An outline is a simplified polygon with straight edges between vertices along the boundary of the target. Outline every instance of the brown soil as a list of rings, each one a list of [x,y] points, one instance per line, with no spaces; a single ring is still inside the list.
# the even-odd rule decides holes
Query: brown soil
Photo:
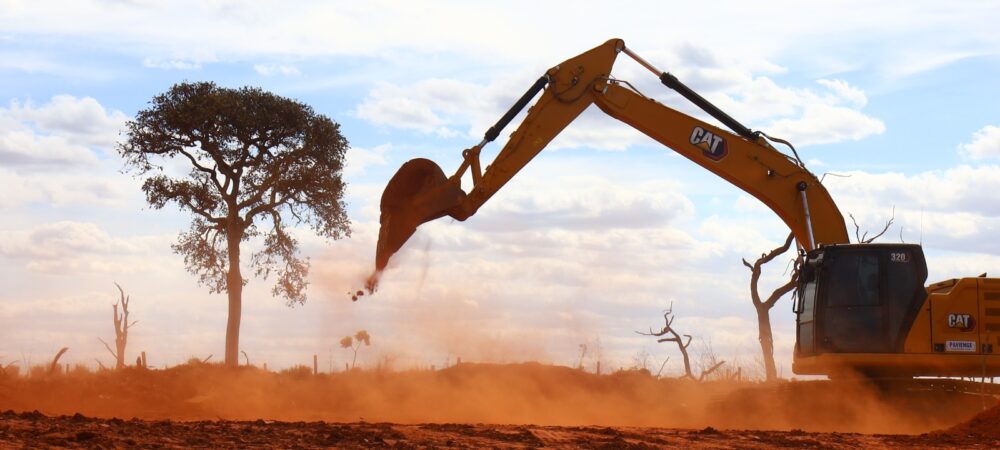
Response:
[[[717,381],[701,383],[652,377],[646,371],[628,371],[599,376],[568,368],[529,363],[508,365],[464,364],[438,371],[364,372],[312,375],[307,368],[275,374],[250,367],[229,371],[215,365],[191,364],[164,370],[83,371],[46,377],[0,377],[0,411],[11,410],[0,417],[0,445],[115,447],[152,445],[174,447],[361,447],[384,446],[539,447],[694,447],[698,448],[849,447],[897,447],[1000,446],[1000,412],[995,408],[980,415],[985,397],[942,388],[881,387],[859,382],[786,382],[775,386]]]
[[[955,436],[960,436],[981,437],[993,440],[1000,440],[1000,405],[996,405],[978,414],[969,420],[942,431],[936,432],[935,434]]]
[[[9,411],[0,414],[0,447],[41,448],[418,448],[569,448],[624,449],[679,448],[718,449],[825,448],[832,449],[878,448],[997,448],[1000,440],[965,436],[929,435],[867,435],[852,433],[815,433],[798,430],[784,431],[743,431],[719,430],[708,427],[699,430],[623,427],[572,427],[516,425],[347,423],[250,421],[206,421],[178,422],[87,418],[81,415],[48,417],[37,412],[17,413]]]

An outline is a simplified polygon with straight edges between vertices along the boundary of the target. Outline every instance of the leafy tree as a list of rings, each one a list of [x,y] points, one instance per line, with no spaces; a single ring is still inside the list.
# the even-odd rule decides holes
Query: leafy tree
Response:
[[[349,336],[345,336],[340,341],[341,348],[350,349],[353,351],[353,357],[351,365],[351,369],[354,370],[358,350],[362,344],[366,346],[370,346],[370,335],[364,330],[359,330],[353,337]]]
[[[276,276],[272,294],[284,298],[289,306],[305,302],[309,261],[298,256],[298,242],[289,231],[289,225],[306,225],[319,235],[335,240],[350,234],[349,222],[344,210],[342,170],[348,142],[340,133],[339,125],[305,104],[250,87],[236,89],[224,88],[208,82],[178,84],[152,99],[149,108],[140,111],[126,126],[126,139],[117,146],[126,163],[126,170],[146,177],[142,187],[148,203],[157,210],[171,203],[194,214],[191,226],[171,248],[183,257],[188,271],[213,293],[227,292],[229,305],[226,338],[225,364],[237,367],[243,286],[248,282],[241,272],[241,244],[257,237],[260,247],[250,256],[249,265],[257,277]],[[169,167],[182,166],[187,173],[180,176],[164,167],[170,159]]]

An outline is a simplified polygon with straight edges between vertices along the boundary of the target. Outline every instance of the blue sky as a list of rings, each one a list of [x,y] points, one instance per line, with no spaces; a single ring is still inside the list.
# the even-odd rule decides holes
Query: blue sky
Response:
[[[850,175],[826,183],[843,211],[853,213],[865,228],[878,228],[896,208],[891,240],[924,241],[932,279],[1000,271],[1000,210],[991,196],[1000,186],[1000,85],[999,5],[989,2],[828,2],[820,7],[793,2],[608,3],[456,2],[254,2],[235,0],[191,2],[114,1],[36,2],[13,0],[0,5],[0,208],[5,219],[0,226],[0,361],[45,359],[64,344],[71,347],[67,360],[87,364],[108,356],[96,337],[108,339],[115,280],[134,296],[133,350],[148,350],[153,365],[177,364],[192,355],[221,354],[226,300],[197,286],[168,246],[189,221],[185,213],[145,208],[137,180],[123,173],[114,145],[123,122],[176,82],[209,80],[225,86],[256,86],[305,102],[339,123],[351,144],[347,172],[353,238],[331,243],[302,234],[304,253],[313,259],[309,302],[291,310],[269,295],[269,283],[253,279],[246,294],[242,343],[252,359],[280,367],[306,362],[316,352],[337,368],[348,355],[335,351],[338,338],[365,327],[374,338],[365,363],[386,357],[405,365],[441,365],[450,359],[575,361],[580,343],[589,347],[588,365],[602,359],[606,367],[630,366],[646,352],[658,363],[672,352],[632,332],[658,325],[660,311],[673,302],[680,327],[724,358],[754,366],[755,322],[747,295],[748,271],[739,263],[781,243],[783,224],[755,200],[597,111],[588,111],[468,223],[438,222],[424,227],[391,268],[380,295],[352,304],[343,293],[356,288],[373,261],[378,195],[396,168],[411,157],[431,157],[450,173],[468,148],[545,69],[616,36],[657,66],[672,72],[750,127],[792,140],[815,172]],[[615,74],[674,108],[700,114],[631,61],[620,60]],[[785,301],[774,310],[779,364],[789,376],[794,319]],[[776,263],[764,284],[779,284],[783,268]],[[496,142],[485,153],[492,156],[503,142]]]

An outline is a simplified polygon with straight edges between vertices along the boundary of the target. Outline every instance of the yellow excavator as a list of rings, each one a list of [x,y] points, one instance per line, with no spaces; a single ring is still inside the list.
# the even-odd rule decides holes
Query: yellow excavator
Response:
[[[437,164],[424,158],[407,161],[390,180],[381,198],[381,225],[376,255],[376,271],[367,287],[371,291],[389,261],[421,224],[447,215],[462,222],[471,216],[591,104],[754,196],[776,213],[793,232],[802,258],[794,310],[798,317],[793,369],[796,374],[833,375],[855,373],[878,377],[951,376],[1000,376],[1000,357],[994,353],[994,344],[1000,351],[1000,279],[982,276],[952,279],[925,286],[928,271],[921,246],[913,244],[851,243],[842,214],[821,181],[807,169],[790,143],[745,127],[670,74],[659,70],[625,46],[621,39],[614,39],[549,69],[498,121],[478,144],[462,152],[463,161],[455,173],[448,178]],[[631,84],[610,75],[617,56],[624,53],[657,76],[661,82],[725,125],[728,131],[675,110],[639,93]],[[483,169],[479,153],[541,92],[540,97],[491,163]],[[472,188],[467,194],[460,185],[467,171],[471,176]],[[780,152],[770,142],[788,145],[793,155]]]

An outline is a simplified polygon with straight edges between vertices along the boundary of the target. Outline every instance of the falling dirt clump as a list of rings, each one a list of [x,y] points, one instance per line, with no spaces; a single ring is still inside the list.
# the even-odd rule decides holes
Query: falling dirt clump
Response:
[[[1000,439],[1000,403],[994,406],[985,410],[968,420],[945,430],[935,432],[935,434],[963,436],[976,436],[994,439]]]

